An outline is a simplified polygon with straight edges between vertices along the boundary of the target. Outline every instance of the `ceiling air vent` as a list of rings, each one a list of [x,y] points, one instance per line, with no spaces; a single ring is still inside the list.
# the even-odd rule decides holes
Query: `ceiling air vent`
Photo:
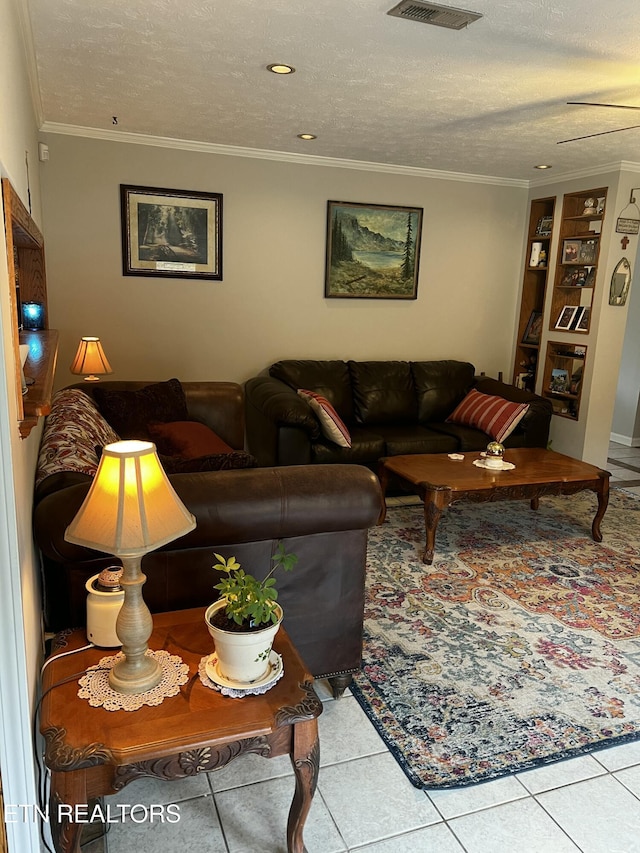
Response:
[[[387,14],[401,18],[447,28],[458,30],[462,29],[483,16],[481,14],[451,7],[443,6],[421,0],[401,0],[400,4],[389,10]]]

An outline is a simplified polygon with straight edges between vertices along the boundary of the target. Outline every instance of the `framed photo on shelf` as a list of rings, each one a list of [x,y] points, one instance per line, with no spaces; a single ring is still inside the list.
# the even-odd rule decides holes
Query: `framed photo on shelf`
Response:
[[[597,244],[595,240],[586,240],[580,241],[580,245],[578,257],[579,262],[587,265],[595,263]]]
[[[589,328],[590,312],[590,307],[585,307],[575,327],[575,331],[580,331],[587,332]]]
[[[537,224],[535,235],[537,236],[550,236],[552,232],[553,217],[549,215],[544,215],[546,216],[541,216]]]
[[[576,330],[585,312],[586,308],[580,305],[577,309],[575,314],[571,322],[571,330]]]
[[[222,280],[222,194],[196,191],[185,191],[151,187],[121,185],[122,248],[123,252],[123,275],[165,277],[184,279],[203,279]]]
[[[581,245],[581,240],[564,240],[563,244],[562,261],[563,264],[570,263],[579,263],[578,259]]]
[[[523,335],[521,343],[524,344],[539,344],[542,330],[542,312],[532,311]]]
[[[567,369],[553,368],[551,374],[549,390],[558,393],[567,393],[569,386],[569,375]]]
[[[564,306],[561,310],[554,328],[561,330],[570,330],[578,310],[578,306]]]

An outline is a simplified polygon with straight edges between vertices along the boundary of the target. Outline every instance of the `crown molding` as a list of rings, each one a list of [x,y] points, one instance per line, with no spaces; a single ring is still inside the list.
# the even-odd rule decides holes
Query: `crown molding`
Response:
[[[624,171],[640,173],[640,164],[628,161],[618,161],[568,172],[559,173],[552,177],[549,174],[545,173],[544,177],[535,178],[530,181],[530,188],[550,185],[577,179],[603,175],[607,173]]]
[[[40,132],[83,137],[107,141],[159,147],[179,150],[276,161],[298,164],[350,169],[434,179],[514,187],[527,189],[531,183],[527,180],[444,171],[397,165],[309,155],[287,152],[248,148],[140,134],[85,127],[45,121],[40,128]]]

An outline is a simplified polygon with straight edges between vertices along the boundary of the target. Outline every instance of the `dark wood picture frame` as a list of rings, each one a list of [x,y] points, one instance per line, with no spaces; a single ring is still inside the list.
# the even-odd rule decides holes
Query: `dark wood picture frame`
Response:
[[[532,311],[520,343],[534,345],[540,343],[542,328],[542,320],[543,316],[541,311]]]
[[[325,276],[325,298],[417,299],[417,295],[423,208],[337,201],[328,201]]]
[[[127,185],[120,185],[123,264],[123,275],[148,276],[171,278],[222,280],[222,194]]]

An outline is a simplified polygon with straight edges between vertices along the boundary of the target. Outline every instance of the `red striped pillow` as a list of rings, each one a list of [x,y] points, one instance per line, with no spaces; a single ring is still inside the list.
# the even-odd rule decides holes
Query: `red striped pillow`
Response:
[[[472,389],[446,420],[449,422],[481,429],[496,441],[503,442],[512,432],[528,410],[529,405],[525,403],[516,403],[508,401],[501,397],[485,394]]]
[[[348,429],[334,408],[325,397],[309,390],[299,389],[297,393],[302,399],[306,400],[318,418],[323,435],[330,440],[339,446],[349,448],[353,445],[351,439]]]

